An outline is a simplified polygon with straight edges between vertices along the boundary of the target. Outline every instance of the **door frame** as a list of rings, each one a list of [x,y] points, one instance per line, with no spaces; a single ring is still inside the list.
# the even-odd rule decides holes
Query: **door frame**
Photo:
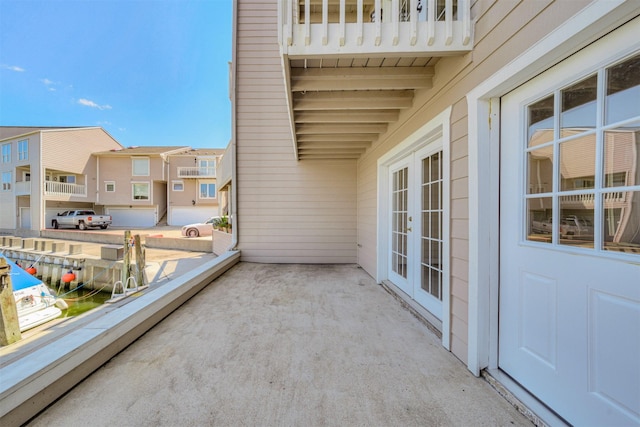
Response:
[[[640,4],[631,0],[616,0],[605,2],[593,2],[472,90],[467,95],[469,128],[468,133],[469,179],[469,247],[468,368],[477,377],[482,369],[498,370],[498,333],[499,249],[498,241],[499,229],[500,97],[507,93],[623,24],[640,13]],[[637,48],[634,43],[628,42],[630,52]]]
[[[443,181],[442,198],[446,209],[443,213],[443,255],[450,257],[449,214],[448,203],[450,196],[449,192],[450,170],[450,122],[452,107],[450,106],[444,110],[378,159],[377,164],[377,178],[378,182],[377,201],[377,261],[376,280],[378,284],[389,279],[389,265],[388,258],[391,246],[389,229],[390,219],[390,166],[413,153],[439,139],[442,139],[443,167],[442,173]],[[442,290],[442,344],[446,349],[450,350],[450,290],[449,281],[445,279]],[[450,277],[449,262],[444,262],[443,277]]]

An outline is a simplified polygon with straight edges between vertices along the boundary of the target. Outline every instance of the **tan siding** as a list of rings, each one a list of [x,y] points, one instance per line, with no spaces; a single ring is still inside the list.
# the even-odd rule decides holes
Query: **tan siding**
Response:
[[[280,57],[277,42],[276,2],[241,1],[238,6],[238,28],[236,68],[237,168],[239,247],[242,251],[243,260],[259,262],[300,263],[350,263],[356,261],[356,172],[355,161],[299,162],[295,159]]]
[[[121,145],[114,140],[105,132],[102,129],[96,128],[58,131],[49,131],[43,132],[42,151],[43,167],[53,169],[80,174],[89,174],[95,171],[95,161],[92,157],[92,153],[114,149],[121,148]]]
[[[468,262],[468,141],[467,136],[468,128],[466,94],[480,83],[589,3],[585,0],[567,2],[547,0],[535,1],[488,1],[479,0],[473,4],[472,15],[477,21],[475,25],[475,50],[465,56],[441,58],[436,65],[433,88],[415,93],[414,107],[402,113],[399,121],[391,126],[388,131],[358,162],[358,263],[373,276],[376,271],[377,160],[431,119],[449,106],[453,106],[451,118],[451,176],[451,292],[451,351],[465,363],[467,358]]]

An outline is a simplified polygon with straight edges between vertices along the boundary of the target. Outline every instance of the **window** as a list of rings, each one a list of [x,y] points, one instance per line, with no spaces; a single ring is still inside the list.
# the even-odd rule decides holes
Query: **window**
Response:
[[[216,160],[214,159],[200,159],[198,165],[199,163],[199,176],[215,176],[216,172]]]
[[[28,160],[28,140],[20,140],[22,141],[18,141],[18,160],[21,161]]]
[[[631,252],[640,245],[640,224],[637,220],[640,210],[640,182],[636,171],[640,165],[639,139],[640,117],[640,53],[617,64],[597,70],[593,74],[567,86],[546,94],[526,107],[528,122],[525,152],[527,168],[527,193],[525,197],[527,221],[527,240],[557,245],[610,251]]]
[[[75,184],[76,182],[76,176],[72,175],[60,175],[58,180],[62,183],[66,183]]]
[[[2,163],[7,163],[11,162],[11,145],[12,144],[8,143],[2,145]]]
[[[211,198],[216,198],[216,184],[214,183],[200,183],[200,196],[198,196],[202,199]]]
[[[173,191],[182,191],[184,190],[184,186],[183,181],[172,181],[172,187]]]
[[[105,184],[105,192],[115,192],[115,182],[113,181],[106,181]]]
[[[9,172],[2,172],[2,191],[9,191],[11,190],[12,176],[12,172],[8,171]]]
[[[150,172],[149,162],[149,158],[137,158],[133,157],[132,160],[132,176],[149,176]]]
[[[143,182],[141,183],[132,183],[132,188],[133,200],[150,200],[150,186],[148,182]]]

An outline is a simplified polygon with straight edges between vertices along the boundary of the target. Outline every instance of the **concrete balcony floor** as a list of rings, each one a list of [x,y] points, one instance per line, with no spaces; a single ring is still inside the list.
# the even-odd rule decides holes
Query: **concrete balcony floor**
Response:
[[[529,421],[504,399],[483,379],[474,377],[461,362],[443,348],[436,336],[361,269],[353,265],[287,265],[239,263],[209,285],[31,421],[30,426],[141,426],[237,425],[364,426],[479,426],[532,425]]]

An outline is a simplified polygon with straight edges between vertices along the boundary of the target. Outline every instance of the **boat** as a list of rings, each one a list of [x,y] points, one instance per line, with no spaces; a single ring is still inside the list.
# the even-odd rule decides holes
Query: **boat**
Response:
[[[10,275],[17,311],[20,331],[22,332],[48,322],[57,318],[63,313],[58,306],[66,307],[64,300],[56,298],[54,292],[48,288],[46,284],[36,277],[30,274],[14,262],[0,254],[0,257],[4,258],[10,267]]]

